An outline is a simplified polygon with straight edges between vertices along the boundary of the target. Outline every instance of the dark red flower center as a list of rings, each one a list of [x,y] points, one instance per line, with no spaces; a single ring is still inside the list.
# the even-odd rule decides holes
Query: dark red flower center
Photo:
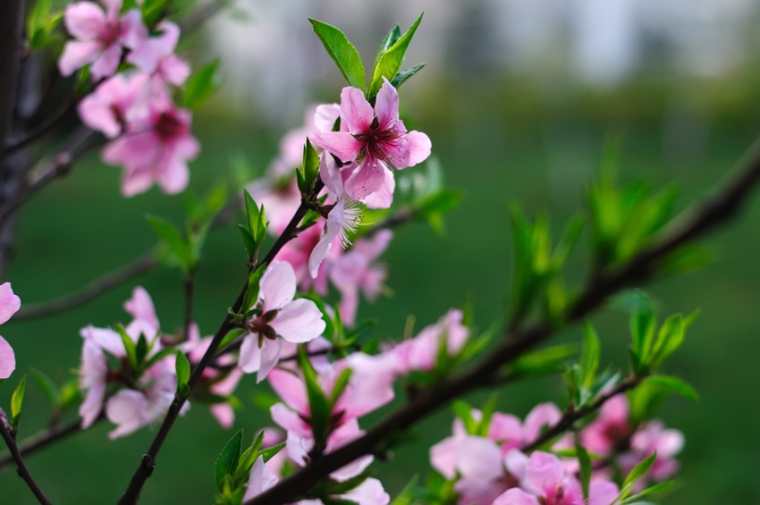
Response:
[[[185,132],[186,127],[174,111],[165,111],[160,114],[154,126],[154,129],[156,133],[162,141],[167,142],[175,139]]]

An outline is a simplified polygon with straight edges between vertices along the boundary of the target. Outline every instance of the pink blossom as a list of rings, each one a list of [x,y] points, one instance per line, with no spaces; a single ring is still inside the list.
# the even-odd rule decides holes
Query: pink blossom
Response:
[[[288,242],[279,252],[276,259],[288,262],[294,270],[299,287],[304,290],[312,289],[323,296],[328,292],[328,280],[329,264],[341,254],[340,246],[332,248],[327,258],[328,261],[323,261],[318,271],[316,278],[312,279],[308,267],[309,256],[321,237],[321,229],[324,225],[324,218],[319,218],[316,224],[303,231],[294,239]]]
[[[127,354],[121,337],[115,330],[87,326],[80,331],[83,338],[82,360],[79,372],[80,386],[85,393],[85,398],[79,409],[83,427],[88,428],[103,413],[117,427],[108,434],[112,439],[124,436],[152,422],[163,414],[169,407],[176,391],[176,381],[174,359],[170,356],[156,362],[135,379],[121,383],[123,370],[110,371],[108,365],[108,355],[123,363]],[[134,318],[125,329],[126,334],[135,342],[143,335],[149,346],[148,359],[161,351],[159,324],[151,298],[141,286],[133,290],[133,296],[124,304],[125,308]],[[122,388],[107,398],[108,383],[116,382]]]
[[[503,457],[498,445],[493,441],[487,438],[467,434],[460,422],[455,423],[454,435],[433,446],[430,452],[431,463],[435,469],[448,479],[458,479],[455,488],[459,496],[458,503],[462,505],[490,505],[496,497],[515,484],[514,478],[507,472],[503,462]]]
[[[462,349],[469,337],[469,329],[462,324],[463,315],[460,310],[452,309],[437,322],[424,328],[418,335],[395,346],[391,351],[397,357],[399,369],[398,374],[404,374],[414,371],[431,371],[434,367],[441,343],[441,339],[445,339],[446,348],[449,355],[454,356]]]
[[[198,155],[199,144],[190,132],[191,115],[189,111],[176,108],[167,97],[158,96],[150,100],[145,112],[129,122],[126,133],[108,144],[103,152],[104,161],[112,165],[120,165],[124,167],[122,191],[125,196],[131,196],[146,191],[153,183],[157,183],[166,193],[173,194],[182,191],[187,185],[189,177],[187,163]]]
[[[585,505],[580,483],[572,473],[568,472],[567,467],[559,458],[552,454],[540,451],[535,451],[528,457],[516,450],[508,453],[506,461],[511,473],[519,479],[522,492],[513,491],[501,496],[495,501],[495,505]],[[590,484],[588,505],[612,505],[618,495],[618,487],[613,483],[604,479],[594,478]]]
[[[656,459],[649,472],[648,477],[655,481],[666,480],[678,471],[679,465],[675,457],[682,450],[684,443],[684,437],[680,431],[673,429],[667,429],[660,421],[651,421],[646,424],[635,433],[631,439],[631,450],[621,456],[620,461],[621,467],[626,471],[630,471],[634,466],[656,451]],[[639,485],[644,484],[642,479]]]
[[[295,170],[301,164],[304,146],[308,135],[321,131],[329,131],[339,115],[339,109],[337,105],[331,104],[308,108],[305,117],[304,125],[285,134],[281,141],[278,155],[270,165],[265,176],[252,182],[247,188],[251,195],[258,204],[264,206],[269,223],[269,231],[277,236],[282,232],[294,214],[301,202],[301,195],[296,183]]]
[[[0,324],[4,324],[20,309],[21,301],[19,297],[14,293],[11,284],[8,282],[0,284]],[[13,349],[7,341],[0,335],[0,379],[7,379],[13,372],[16,366],[15,355]]]
[[[304,343],[314,339],[321,335],[326,326],[321,313],[314,302],[304,299],[294,299],[296,292],[296,278],[295,273],[289,263],[282,261],[274,261],[261,278],[257,306],[257,314],[247,322],[249,333],[244,337],[239,356],[239,366],[246,373],[258,372],[257,380],[262,381],[277,363],[280,357],[283,341],[294,343]]]
[[[208,393],[220,397],[228,397],[234,392],[243,375],[243,371],[236,367],[226,373],[211,367],[206,367],[203,372],[202,377],[208,385]],[[187,356],[194,365],[200,361],[210,345],[213,337],[209,336],[201,338],[197,324],[193,323],[189,328],[187,340],[179,347]],[[233,426],[235,418],[235,412],[230,402],[217,402],[209,406],[210,411],[222,428],[229,428]],[[223,354],[214,361],[221,366],[233,366],[236,358],[230,354]]]
[[[613,451],[619,442],[629,436],[631,431],[629,420],[629,413],[628,400],[624,394],[620,394],[607,401],[602,407],[597,418],[585,428],[581,434],[583,446],[590,452],[598,455],[607,456]]]
[[[348,235],[356,228],[359,218],[358,210],[344,190],[343,179],[340,169],[330,155],[323,153],[320,158],[320,176],[325,185],[329,202],[333,202],[327,217],[322,235],[310,254],[308,265],[312,278],[316,278],[321,264],[334,247],[347,247],[349,243]]]
[[[344,445],[362,434],[357,419],[381,407],[394,399],[392,367],[388,365],[384,356],[373,356],[357,353],[320,371],[319,380],[323,391],[329,396],[341,371],[349,367],[353,372],[348,383],[340,396],[335,401],[331,416],[332,423],[325,450],[330,452]],[[289,457],[297,464],[303,465],[310,450],[314,447],[315,439],[309,422],[310,410],[305,384],[300,374],[294,371],[275,369],[269,373],[270,385],[284,402],[273,405],[271,409],[272,418],[280,427],[287,431],[287,449]],[[372,456],[365,456],[333,473],[332,477],[341,481],[354,477],[363,471],[372,461]]]
[[[174,23],[164,20],[157,27],[161,33],[154,37],[147,37],[140,39],[127,58],[127,61],[133,64],[143,72],[149,75],[156,76],[168,83],[178,86],[182,85],[190,74],[190,67],[185,61],[174,54],[175,49],[180,35],[180,28]]]
[[[147,76],[143,74],[133,74],[129,76],[118,74],[101,83],[94,92],[84,98],[78,106],[79,114],[83,122],[89,127],[99,131],[109,138],[114,138],[123,132],[133,107],[138,103],[147,91]]]
[[[69,4],[65,10],[64,22],[68,31],[76,40],[67,41],[59,61],[59,69],[62,75],[67,76],[83,66],[92,63],[91,72],[94,81],[113,75],[117,70],[124,48],[132,48],[142,39],[147,36],[147,31],[142,22],[140,11],[133,9],[120,17],[121,0],[103,0],[106,10],[93,2],[82,1]]]
[[[340,313],[342,321],[350,326],[354,324],[359,299],[360,290],[368,300],[372,301],[381,293],[387,273],[385,267],[374,264],[375,260],[384,252],[392,238],[392,233],[388,230],[382,230],[373,237],[357,241],[352,249],[335,260],[329,272],[331,281],[341,293]]]
[[[340,108],[341,132],[325,131],[316,133],[312,136],[314,144],[332,154],[344,162],[355,162],[346,181],[346,190],[353,199],[361,201],[371,207],[386,208],[391,205],[395,184],[390,167],[401,169],[416,165],[429,157],[431,148],[430,139],[423,133],[416,131],[407,132],[405,125],[399,117],[399,101],[396,89],[386,80],[377,95],[374,110],[360,89],[348,86],[342,90]]]

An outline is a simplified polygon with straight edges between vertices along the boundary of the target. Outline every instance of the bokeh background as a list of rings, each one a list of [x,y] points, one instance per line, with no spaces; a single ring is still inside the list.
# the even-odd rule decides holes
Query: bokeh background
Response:
[[[758,131],[760,112],[760,42],[756,28],[760,15],[760,2],[752,0],[490,0],[435,1],[241,0],[186,42],[181,51],[198,63],[222,57],[223,90],[196,115],[195,128],[204,150],[192,166],[192,189],[200,191],[231,172],[234,159],[244,157],[262,172],[276,152],[279,135],[301,123],[306,104],[336,99],[342,82],[305,20],[311,15],[344,27],[370,63],[380,38],[394,22],[407,26],[421,10],[426,14],[406,61],[429,65],[402,90],[402,108],[415,128],[428,132],[449,184],[462,190],[465,200],[448,218],[444,237],[420,223],[400,229],[384,260],[389,266],[391,295],[361,309],[362,316],[377,320],[376,335],[398,339],[408,315],[415,315],[418,328],[470,299],[480,328],[501,320],[509,298],[510,258],[508,203],[519,202],[531,212],[547,211],[556,224],[583,207],[584,193],[609,137],[619,138],[622,179],[678,186],[682,206],[708,193],[728,174]],[[760,454],[757,292],[760,287],[759,205],[753,201],[735,225],[705,242],[714,260],[700,271],[658,283],[650,289],[664,313],[702,308],[702,314],[669,368],[700,389],[699,404],[673,398],[663,407],[662,418],[686,434],[681,488],[662,502],[675,505],[760,504],[757,458]],[[25,207],[18,221],[16,256],[7,276],[26,304],[61,295],[142,253],[154,242],[144,214],[180,216],[181,198],[168,198],[156,191],[125,201],[118,192],[118,170],[102,165],[94,154]],[[31,469],[46,490],[66,504],[112,504],[122,489],[156,428],[111,443],[105,425],[70,439],[29,459]],[[202,406],[197,406],[176,425],[144,494],[145,505],[212,503],[214,458],[231,433],[220,430]],[[1,331],[16,347],[20,376],[25,369],[40,368],[62,383],[74,376],[80,353],[79,329],[87,323],[106,325],[125,318],[121,306],[133,286],[125,286],[77,310],[43,320],[7,324]],[[238,232],[232,227],[212,233],[199,275],[196,317],[204,331],[212,332],[238,288],[244,268]],[[429,473],[427,447],[450,431],[451,412],[441,412],[408,434],[410,442],[376,469],[394,493],[413,475]],[[176,328],[181,320],[180,276],[175,271],[159,269],[137,280],[152,293],[164,328]],[[537,400],[565,401],[559,379],[548,379],[501,391],[501,407],[522,417]],[[609,363],[624,364],[628,316],[612,307],[596,317]],[[236,424],[251,433],[268,420],[254,405],[254,380],[246,380],[238,392],[243,405]],[[34,434],[48,414],[42,392],[30,384],[21,435]],[[0,473],[0,504],[34,503],[12,469]],[[12,382],[0,385],[0,398],[8,398]]]

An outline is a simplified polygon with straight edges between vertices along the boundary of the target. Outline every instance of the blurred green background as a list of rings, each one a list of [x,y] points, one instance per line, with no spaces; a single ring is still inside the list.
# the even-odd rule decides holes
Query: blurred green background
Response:
[[[611,136],[619,138],[622,179],[679,187],[681,208],[707,194],[730,172],[759,131],[760,75],[751,60],[709,76],[693,76],[665,63],[636,69],[602,87],[573,77],[560,63],[548,62],[544,73],[523,72],[508,65],[487,74],[459,72],[444,59],[405,86],[401,103],[412,127],[428,132],[450,186],[463,190],[464,202],[448,216],[444,237],[420,223],[401,228],[383,260],[389,266],[391,295],[361,309],[360,315],[377,320],[376,335],[398,339],[408,315],[415,314],[418,328],[436,319],[448,309],[471,299],[480,328],[501,320],[509,297],[510,247],[507,205],[518,201],[531,212],[547,211],[557,225],[584,206],[584,191],[599,163],[604,145]],[[699,403],[670,399],[661,413],[667,424],[685,432],[687,443],[681,458],[683,487],[663,501],[671,505],[760,504],[760,490],[755,463],[760,450],[757,353],[756,308],[760,269],[752,260],[760,255],[760,242],[756,237],[760,205],[753,200],[737,222],[705,242],[715,259],[702,270],[659,282],[650,288],[663,313],[703,309],[686,342],[669,365],[669,371],[684,377],[701,392]],[[144,218],[147,213],[179,217],[182,197],[168,198],[156,191],[128,200],[119,196],[119,170],[101,165],[95,153],[27,205],[18,218],[16,254],[7,276],[26,304],[59,296],[144,252],[154,241]],[[113,442],[107,439],[108,426],[102,425],[29,458],[32,473],[57,504],[112,504],[123,489],[156,427]],[[234,94],[219,96],[195,116],[196,133],[203,143],[202,155],[192,164],[192,190],[201,191],[231,172],[230,159],[241,154],[262,170],[276,153],[278,136],[301,122],[298,111],[272,121],[278,102],[242,99]],[[16,348],[19,367],[12,380],[0,385],[0,396],[5,403],[16,380],[31,367],[44,370],[60,383],[72,377],[78,364],[81,340],[77,331],[88,323],[104,326],[126,318],[121,307],[133,287],[129,284],[69,313],[37,321],[11,322],[1,332]],[[220,430],[203,406],[196,405],[176,426],[145,489],[143,504],[211,503],[214,490],[213,460],[231,433]],[[231,226],[211,234],[199,275],[195,315],[205,334],[214,329],[237,291],[245,267],[238,232]],[[408,434],[411,441],[375,468],[393,494],[413,475],[430,473],[426,448],[450,432],[451,412],[441,412]],[[160,268],[137,280],[151,292],[164,328],[177,328],[181,319],[181,280],[175,271]],[[539,400],[565,401],[560,380],[552,378],[504,389],[500,396],[502,409],[522,416]],[[625,363],[628,316],[610,307],[596,317],[609,363]],[[339,85],[329,59],[320,55],[314,62],[325,76],[306,84],[299,102],[335,99]],[[238,390],[243,406],[236,423],[250,434],[269,421],[252,403],[256,384],[249,376]],[[48,412],[42,392],[31,383],[21,429],[22,438],[43,428]],[[0,504],[33,504],[33,499],[10,468],[0,474]],[[207,38],[196,37],[187,49],[201,60],[224,50],[206,48]],[[324,13],[323,6],[298,12],[299,34],[306,15]],[[253,23],[252,36],[268,25],[264,14]],[[305,51],[319,51],[315,41],[303,36]],[[377,19],[369,33],[380,33],[388,23]],[[368,62],[374,42],[359,43]],[[282,109],[300,109],[283,100]],[[423,28],[416,38],[426,40]],[[575,329],[564,337],[578,337]]]

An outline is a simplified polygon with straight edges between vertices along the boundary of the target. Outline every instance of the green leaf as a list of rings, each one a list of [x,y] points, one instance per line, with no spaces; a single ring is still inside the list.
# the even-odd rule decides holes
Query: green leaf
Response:
[[[37,369],[31,369],[30,373],[32,377],[45,394],[45,395],[53,406],[57,406],[60,393],[58,387],[50,377],[43,372]]]
[[[267,225],[265,211],[263,205],[258,206],[248,191],[243,191],[244,197],[248,228],[255,244],[259,245],[266,235],[267,229]]]
[[[322,42],[329,55],[334,61],[348,83],[363,90],[365,86],[365,71],[361,56],[356,48],[350,41],[342,30],[330,24],[309,17],[309,19],[314,31]]]
[[[138,339],[135,350],[136,360],[138,364],[142,364],[149,352],[149,346],[145,335],[141,333]]]
[[[656,460],[656,452],[653,453],[634,467],[627,475],[624,480],[618,500],[623,500],[630,495],[634,485],[639,479],[646,475]]]
[[[594,385],[599,366],[601,350],[600,340],[595,330],[591,325],[587,323],[585,329],[583,345],[580,358],[580,369],[581,373],[580,384],[581,387],[588,390]]]
[[[165,262],[169,265],[178,267],[185,272],[191,271],[195,266],[195,261],[190,244],[181,231],[174,225],[170,222],[162,218],[156,216],[148,215],[146,218],[160,241],[163,248]]]
[[[127,333],[123,325],[119,323],[116,325],[116,329],[119,334],[127,356],[128,361],[132,370],[138,370],[138,364],[136,348],[135,344],[131,337]]]
[[[31,49],[36,50],[40,49],[48,45],[53,39],[53,34],[62,18],[61,12],[57,11],[53,11],[53,4],[52,0],[36,0],[32,8],[27,17],[26,28],[26,34],[28,39],[28,43]]]
[[[588,500],[590,482],[592,474],[592,463],[589,454],[584,447],[580,444],[580,440],[576,436],[575,448],[576,452],[576,456],[580,465],[580,470],[579,474],[581,482],[584,499]]]
[[[18,426],[19,419],[22,412],[25,395],[26,385],[27,379],[25,374],[14,389],[11,395],[11,422],[14,427]]]
[[[247,226],[242,224],[238,224],[238,230],[240,231],[246,251],[248,257],[251,258],[255,256],[257,249],[257,245],[250,231]]]
[[[653,386],[664,392],[677,394],[685,398],[695,401],[699,401],[699,395],[695,388],[687,382],[680,378],[673,376],[656,374],[650,376],[645,379],[645,383],[650,386]]]
[[[638,372],[642,371],[649,365],[649,358],[655,335],[656,319],[651,307],[645,305],[640,307],[631,315],[630,322],[630,332],[632,337],[631,352],[634,359],[634,369]]]
[[[659,366],[674,352],[683,344],[688,329],[699,313],[695,311],[688,316],[677,314],[670,317],[664,322],[658,333],[652,347],[651,358],[651,365],[654,369]]]
[[[141,9],[143,20],[146,26],[153,27],[159,20],[165,16],[169,4],[169,0],[144,0],[142,4]]]
[[[311,195],[316,181],[319,176],[320,162],[319,155],[308,138],[304,145],[302,163],[297,172],[298,187],[303,195]]]
[[[669,493],[678,486],[678,482],[674,480],[666,480],[649,486],[638,493],[627,498],[622,501],[622,504],[627,505],[632,505],[636,504],[643,505],[647,505],[639,500],[649,496],[665,494]]]
[[[383,49],[378,55],[376,60],[369,92],[370,100],[376,95],[383,83],[383,79],[393,80],[402,65],[406,52],[413,37],[423,18],[421,13],[407,31],[388,47]]]
[[[215,464],[215,472],[217,488],[220,492],[223,491],[225,477],[233,475],[237,467],[240,455],[243,431],[241,430],[234,434],[232,438],[227,442],[218,457]]]
[[[310,409],[310,422],[314,435],[316,447],[323,447],[326,443],[329,432],[331,412],[330,402],[321,387],[318,376],[311,363],[307,355],[306,346],[300,345],[298,351],[298,362],[305,381]]]
[[[177,391],[184,396],[188,391],[188,384],[191,372],[191,365],[185,353],[179,350],[176,354],[175,368],[177,379]]]
[[[347,368],[342,370],[335,382],[332,391],[330,392],[330,396],[329,401],[331,410],[335,405],[338,401],[348,385],[353,372],[352,368]]]
[[[573,344],[566,344],[548,347],[526,354],[515,361],[511,367],[511,370],[518,375],[541,375],[561,372],[565,367],[567,361],[577,353],[577,346]]]
[[[397,73],[395,77],[391,80],[391,84],[397,89],[408,80],[425,67],[425,64],[419,64],[410,68],[404,69]]]
[[[458,399],[451,405],[457,418],[461,420],[468,434],[476,435],[478,431],[478,423],[472,413],[472,407],[467,403]]]
[[[254,463],[258,459],[263,442],[264,430],[259,430],[254,437],[249,447],[244,450],[240,456],[237,465],[235,478],[247,476]]]
[[[186,82],[182,90],[180,103],[185,107],[192,108],[196,108],[200,105],[220,87],[221,81],[218,73],[220,65],[220,60],[216,59],[202,67],[191,75]]]
[[[403,34],[399,25],[395,25],[388,33],[384,39],[380,47],[380,51],[384,51],[391,47],[401,36]]]
[[[393,500],[389,505],[414,505],[414,490],[417,484],[418,478],[417,474],[411,478],[411,479],[401,491]]]

